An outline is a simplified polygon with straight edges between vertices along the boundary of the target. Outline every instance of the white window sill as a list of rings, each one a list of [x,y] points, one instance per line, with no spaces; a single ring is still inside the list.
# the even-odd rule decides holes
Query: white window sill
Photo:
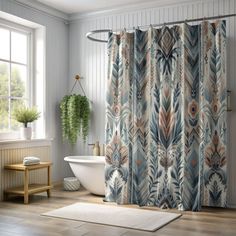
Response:
[[[16,140],[0,140],[0,150],[4,149],[13,148],[21,148],[34,147],[47,146],[51,146],[51,143],[53,139],[38,139],[24,140],[18,139]]]

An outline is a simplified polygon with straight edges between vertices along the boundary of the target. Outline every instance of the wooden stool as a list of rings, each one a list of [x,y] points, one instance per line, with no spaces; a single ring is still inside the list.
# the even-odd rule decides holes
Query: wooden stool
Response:
[[[28,205],[29,199],[29,195],[42,192],[47,191],[47,196],[50,198],[52,185],[51,184],[51,167],[52,163],[50,162],[40,162],[40,164],[38,164],[26,166],[22,164],[13,164],[4,166],[4,169],[11,171],[24,171],[24,185],[22,186],[11,188],[4,190],[4,196],[6,196],[9,194],[23,195],[24,197],[24,203]],[[48,179],[47,184],[29,184],[29,171],[35,170],[37,169],[41,169],[43,168],[47,168],[47,177]]]

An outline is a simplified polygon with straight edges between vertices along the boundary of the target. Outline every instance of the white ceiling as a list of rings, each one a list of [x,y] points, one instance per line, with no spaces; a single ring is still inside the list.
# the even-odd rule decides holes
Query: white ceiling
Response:
[[[123,6],[124,5],[130,5],[140,3],[151,2],[155,1],[153,0],[38,0],[38,2],[40,2],[44,4],[54,8],[68,14],[78,13],[82,13],[94,11],[105,10]],[[160,1],[164,1],[162,0],[155,0],[157,2]]]

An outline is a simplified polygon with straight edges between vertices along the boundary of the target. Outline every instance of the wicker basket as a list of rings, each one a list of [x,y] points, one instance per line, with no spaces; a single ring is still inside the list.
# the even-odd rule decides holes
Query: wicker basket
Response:
[[[79,190],[80,186],[80,184],[79,180],[75,177],[66,177],[68,178],[64,178],[64,183],[63,181],[64,189],[64,190],[69,191],[75,191]]]

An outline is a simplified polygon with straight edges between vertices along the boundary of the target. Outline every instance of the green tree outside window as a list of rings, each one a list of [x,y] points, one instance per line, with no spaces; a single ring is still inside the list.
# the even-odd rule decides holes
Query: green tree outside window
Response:
[[[25,91],[26,91],[24,82],[21,77],[20,74],[19,70],[16,68],[12,68],[11,77],[11,91],[9,91],[9,63],[1,63],[0,61],[0,132],[5,132],[9,131],[9,121],[11,122],[11,126],[10,130],[16,130],[21,126],[16,120],[12,119],[11,120],[12,114],[9,115],[9,101],[10,103],[11,112],[16,108],[25,104]],[[9,119],[10,116],[10,121]]]

